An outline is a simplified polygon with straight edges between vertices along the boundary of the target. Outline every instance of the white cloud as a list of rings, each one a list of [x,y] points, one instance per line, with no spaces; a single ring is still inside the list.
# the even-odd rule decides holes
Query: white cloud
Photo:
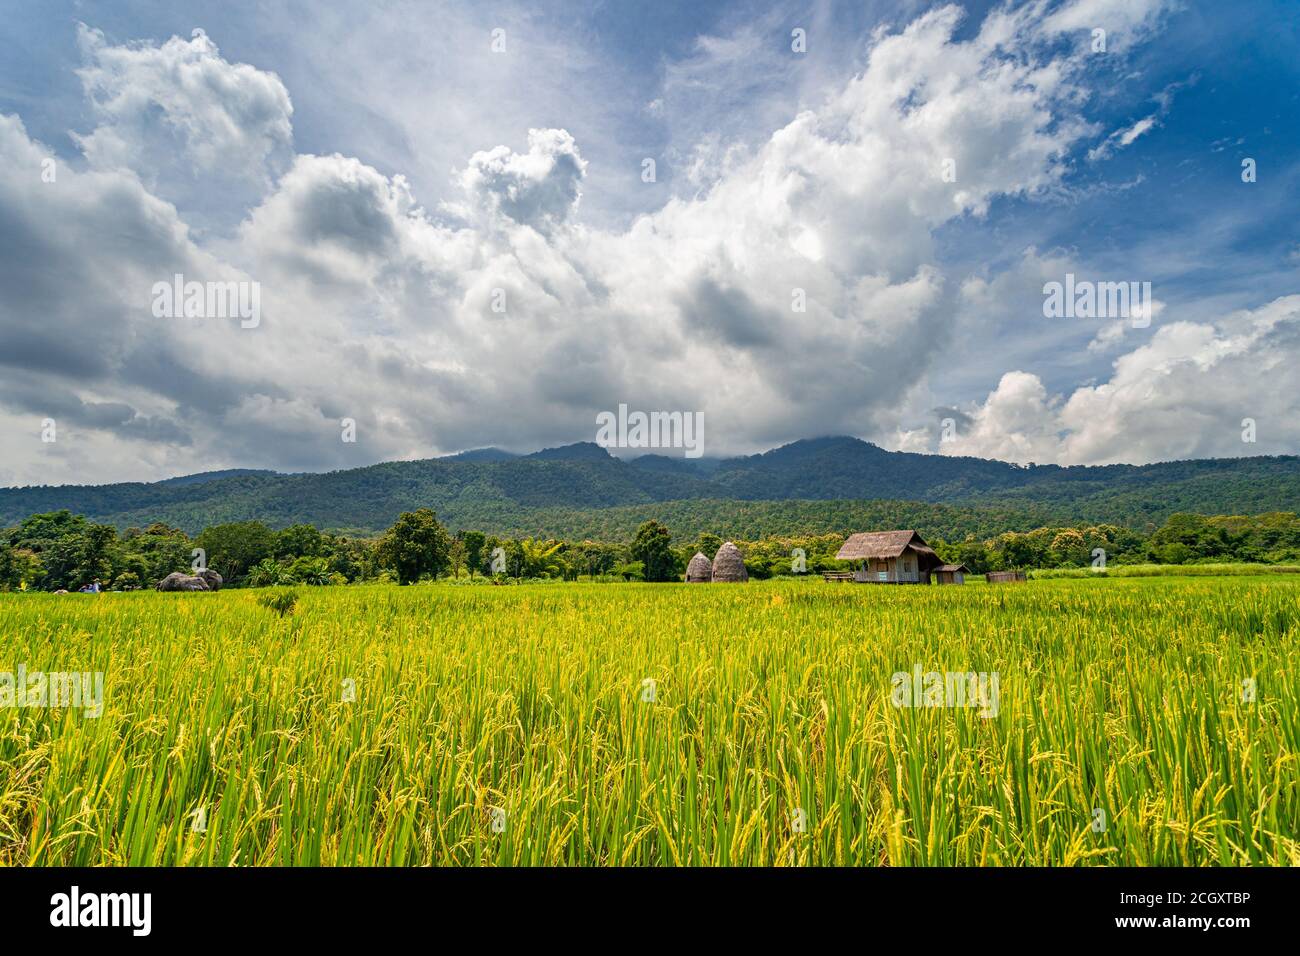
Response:
[[[1089,161],[1095,161],[1107,158],[1113,154],[1116,150],[1130,145],[1140,137],[1158,125],[1158,117],[1153,114],[1139,120],[1127,127],[1115,131],[1100,144],[1089,151],[1087,157]]]
[[[168,198],[182,198],[200,186],[205,189],[237,188],[245,195],[259,195],[270,183],[278,162],[288,159],[292,137],[292,107],[288,92],[275,74],[224,60],[212,40],[197,28],[189,41],[176,37],[156,46],[146,44],[110,45],[101,31],[78,25],[78,38],[85,64],[78,72],[97,125],[91,133],[74,137],[88,161],[97,168],[132,170],[155,192]]]
[[[1214,323],[1173,322],[1162,326],[1148,343],[1116,359],[1110,381],[1077,389],[1068,396],[1049,397],[1038,376],[1024,372],[1008,372],[985,401],[971,412],[971,425],[938,449],[945,454],[1001,458],[1006,460],[1089,464],[1136,463],[1187,458],[1286,453],[1300,443],[1300,419],[1297,414],[1293,372],[1300,355],[1300,294],[1279,298],[1257,309],[1235,312]],[[1242,447],[1242,421],[1248,418],[1256,422],[1257,444]]]
[[[0,189],[6,241],[30,248],[28,260],[8,264],[18,293],[0,307],[4,337],[43,357],[0,400],[24,422],[54,397],[123,451],[83,459],[59,480],[137,479],[150,463],[188,461],[188,470],[236,465],[298,469],[352,466],[488,444],[525,448],[592,437],[596,412],[618,406],[706,412],[710,456],[828,432],[887,434],[899,428],[951,328],[948,284],[936,260],[934,231],[959,218],[984,216],[999,196],[1035,196],[1062,182],[1072,150],[1094,133],[1076,108],[1085,94],[1076,54],[1062,52],[1033,10],[995,14],[960,40],[961,10],[944,6],[873,40],[864,70],[754,144],[720,139],[701,167],[699,195],[675,198],[623,229],[597,229],[581,221],[579,202],[590,170],[580,144],[566,128],[532,127],[523,151],[502,145],[472,153],[455,174],[447,200],[425,209],[405,177],[343,154],[294,156],[268,188],[277,155],[290,138],[288,95],[274,75],[225,61],[206,37],[114,48],[93,31],[84,34],[100,126],[81,139],[90,168],[61,174],[56,186],[10,176]],[[1012,373],[1004,378],[966,439],[973,453],[1047,460],[1095,452],[1097,441],[1062,417],[1075,402],[1052,398],[1033,375]],[[261,282],[263,322],[256,330],[153,320],[137,294],[178,271],[199,279],[247,275]],[[197,241],[188,232],[189,206],[161,200],[180,169],[239,179],[257,193],[240,225],[226,239]],[[45,150],[8,117],[0,123],[0,167],[35,171]],[[52,460],[15,424],[15,471],[28,480],[48,480]],[[158,135],[177,136],[184,147],[174,170],[150,151]],[[125,224],[143,232],[148,242],[98,243]],[[996,297],[995,279],[966,283],[966,298]],[[339,441],[340,418],[357,419],[358,444]],[[51,316],[60,318],[59,332],[35,342]],[[181,430],[186,443],[165,439],[163,421]],[[942,177],[944,159],[956,160],[956,183]],[[807,311],[791,309],[795,289],[805,292]],[[1078,446],[1063,447],[1058,432],[1074,431]],[[506,312],[491,310],[498,289],[505,294]],[[671,83],[663,107],[676,109]]]
[[[1161,17],[1181,6],[1178,0],[1075,0],[1061,4],[1043,23],[1045,31],[1059,33],[1084,32],[1083,42],[1091,42],[1090,31],[1094,29],[1105,29],[1107,36],[1107,51],[1115,51],[1142,40],[1155,29]]]
[[[1006,372],[983,405],[974,411],[965,427],[938,449],[942,454],[989,458],[1009,461],[1047,463],[1058,459],[1058,440],[1053,428],[1057,420],[1057,412],[1038,376],[1023,372]]]
[[[488,216],[503,215],[518,224],[530,226],[545,234],[568,219],[580,199],[580,186],[587,167],[579,152],[572,136],[565,130],[547,129],[530,129],[528,135],[528,153],[516,154],[506,146],[475,153],[459,178],[460,186],[469,197],[474,211]]]

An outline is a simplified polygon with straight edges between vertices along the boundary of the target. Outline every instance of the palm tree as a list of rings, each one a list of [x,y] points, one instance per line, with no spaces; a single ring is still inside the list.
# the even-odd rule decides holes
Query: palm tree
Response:
[[[250,569],[247,576],[247,583],[253,587],[265,587],[293,583],[292,576],[286,568],[271,558],[265,558]]]
[[[557,555],[564,546],[563,542],[545,542],[527,537],[520,542],[522,560],[523,576],[532,577],[549,576],[560,571],[561,562]]]

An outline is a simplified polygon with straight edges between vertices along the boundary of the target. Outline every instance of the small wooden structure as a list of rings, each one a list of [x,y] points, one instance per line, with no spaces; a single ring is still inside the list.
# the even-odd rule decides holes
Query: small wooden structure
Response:
[[[899,530],[893,531],[856,533],[850,536],[836,555],[836,559],[857,562],[858,566],[853,573],[853,580],[858,583],[929,583],[931,572],[944,564],[936,554],[914,530]]]
[[[854,578],[854,573],[850,571],[823,571],[822,575],[825,581],[832,582],[852,582]]]
[[[1027,582],[1027,577],[1026,572],[1022,570],[1014,570],[1010,571],[991,571],[986,574],[986,579],[987,583],[1008,583]]]
[[[970,571],[964,564],[946,564],[937,568],[932,572],[931,579],[932,583],[941,585],[946,584],[964,584],[964,575]]]

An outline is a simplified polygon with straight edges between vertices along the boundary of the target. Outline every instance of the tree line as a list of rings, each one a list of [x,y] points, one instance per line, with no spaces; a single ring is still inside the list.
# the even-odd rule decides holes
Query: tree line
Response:
[[[258,520],[212,524],[194,536],[162,523],[119,531],[66,510],[35,514],[0,533],[0,590],[77,590],[97,582],[111,591],[150,588],[169,573],[204,566],[220,572],[228,586],[331,585],[375,581],[409,584],[429,580],[680,580],[691,557],[698,551],[711,559],[724,541],[721,535],[707,531],[680,541],[658,520],[643,521],[630,542],[499,536],[476,530],[449,530],[429,508],[403,513],[382,535],[367,537],[325,533],[306,523],[275,530]],[[949,541],[935,536],[928,541],[946,563],[964,563],[974,574],[997,570],[1084,567],[1094,564],[1100,551],[1108,565],[1240,562],[1286,563],[1300,561],[1300,521],[1295,513],[1279,512],[1250,516],[1208,516],[1176,513],[1151,534],[1109,524],[1043,528]],[[834,557],[845,537],[841,533],[774,536],[753,540],[734,538],[754,579],[847,568]]]

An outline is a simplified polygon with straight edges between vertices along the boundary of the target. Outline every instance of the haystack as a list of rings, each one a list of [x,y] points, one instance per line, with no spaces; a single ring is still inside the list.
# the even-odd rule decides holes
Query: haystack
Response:
[[[735,544],[729,541],[724,543],[718,551],[713,561],[712,568],[712,580],[716,582],[747,582],[748,576],[743,560],[743,556]]]
[[[706,583],[711,581],[713,576],[712,566],[709,560],[703,553],[697,552],[689,562],[686,572],[686,583]]]

